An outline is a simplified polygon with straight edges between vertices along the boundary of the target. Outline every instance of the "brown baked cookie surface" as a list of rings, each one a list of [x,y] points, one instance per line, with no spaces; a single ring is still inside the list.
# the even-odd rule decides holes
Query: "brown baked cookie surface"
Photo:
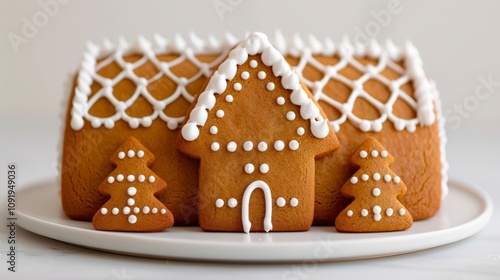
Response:
[[[167,187],[167,184],[157,175],[149,169],[155,159],[153,154],[148,150],[135,138],[129,137],[120,147],[115,153],[111,159],[117,168],[99,185],[99,191],[105,195],[109,196],[109,200],[104,204],[94,216],[92,221],[93,227],[99,230],[116,231],[150,232],[161,231],[174,225],[174,219],[172,213],[153,195]]]
[[[314,189],[315,159],[335,150],[339,145],[329,122],[309,91],[300,81],[282,56],[269,42],[266,36],[260,33],[253,33],[244,41],[231,50],[228,56],[211,78],[206,88],[197,98],[192,109],[188,114],[177,143],[180,150],[190,156],[200,159],[199,188],[199,221],[202,228],[209,231],[299,231],[308,230],[312,224],[314,213]]]
[[[359,147],[352,157],[352,163],[359,168],[343,186],[340,190],[341,194],[350,199],[354,199],[337,217],[335,221],[335,226],[337,231],[346,232],[379,232],[403,230],[410,228],[413,222],[411,214],[403,205],[399,200],[406,192],[407,188],[399,176],[388,167],[395,161],[393,157],[375,138],[370,137]]]

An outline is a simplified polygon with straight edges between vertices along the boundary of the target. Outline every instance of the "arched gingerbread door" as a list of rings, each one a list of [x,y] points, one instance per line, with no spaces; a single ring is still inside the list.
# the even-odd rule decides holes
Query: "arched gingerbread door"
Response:
[[[270,187],[264,181],[258,180],[248,185],[243,195],[242,202],[242,220],[243,228],[246,233],[249,233],[251,228],[251,223],[249,219],[249,208],[250,198],[252,193],[255,189],[260,188],[264,192],[265,204],[264,231],[269,232],[272,228],[272,199]]]

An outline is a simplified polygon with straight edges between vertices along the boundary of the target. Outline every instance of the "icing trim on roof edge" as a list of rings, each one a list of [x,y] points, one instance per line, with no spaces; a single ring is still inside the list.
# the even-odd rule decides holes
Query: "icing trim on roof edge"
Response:
[[[300,114],[303,119],[310,121],[310,128],[313,135],[317,138],[325,138],[330,132],[328,120],[323,118],[320,112],[320,108],[316,105],[303,89],[298,76],[292,69],[281,53],[275,48],[272,45],[265,34],[261,33],[255,32],[229,52],[227,59],[221,64],[211,77],[205,90],[200,94],[196,105],[191,112],[188,120],[182,128],[182,137],[188,141],[193,141],[197,139],[200,133],[198,126],[203,126],[208,118],[207,110],[211,111],[216,102],[215,94],[222,94],[226,89],[228,80],[230,81],[235,77],[238,67],[247,61],[249,55],[255,55],[260,54],[262,61],[266,66],[271,67],[273,74],[277,77],[281,77],[281,83],[284,88],[292,91],[290,95],[290,99],[293,104],[300,106]]]

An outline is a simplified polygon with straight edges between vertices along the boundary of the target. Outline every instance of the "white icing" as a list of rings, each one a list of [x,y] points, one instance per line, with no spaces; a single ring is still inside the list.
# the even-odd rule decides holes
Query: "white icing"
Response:
[[[380,206],[376,205],[377,206],[374,206],[372,210],[374,214],[380,214],[382,210]]]
[[[230,198],[228,201],[228,206],[231,208],[233,208],[237,206],[238,202],[235,198]]]
[[[296,116],[294,112],[292,111],[290,111],[286,113],[286,116],[287,120],[292,121],[294,120]]]
[[[151,183],[155,182],[155,177],[151,175],[150,177],[149,175],[148,181]]]
[[[101,211],[100,211],[102,215],[106,215],[108,213],[108,209],[103,207],[102,209],[101,207]]]
[[[215,201],[215,206],[218,208],[220,208],[224,206],[224,200],[219,198]]]
[[[127,205],[132,206],[135,204],[135,200],[133,198],[129,198],[127,201]]]
[[[128,183],[129,182],[133,182],[135,180],[135,176],[133,175],[128,175],[127,178]]]
[[[359,157],[360,156],[362,158],[366,158],[368,154],[367,153],[365,150],[364,150],[360,151]]]
[[[268,173],[269,171],[269,165],[265,163],[263,164],[261,164],[259,168],[260,172],[264,174]]]
[[[303,136],[305,132],[305,129],[302,127],[298,127],[300,128],[297,128],[296,132],[299,136]]]
[[[118,174],[116,178],[117,181],[120,182],[124,180],[124,176],[122,174]]]
[[[131,224],[135,224],[137,221],[137,217],[134,215],[130,215],[128,218],[128,222]]]
[[[244,170],[247,174],[251,174],[253,173],[255,169],[253,164],[249,163],[244,166]]]
[[[385,176],[384,174],[384,181],[389,182],[391,181],[392,177],[390,174],[386,174]]]
[[[348,217],[352,217],[353,213],[353,211],[352,210],[348,210],[346,213]]]
[[[393,178],[393,181],[397,184],[401,182],[401,181],[400,177],[396,176]]]
[[[378,151],[377,150],[373,150],[372,152],[371,150],[371,156],[375,158],[378,157]]]
[[[282,151],[284,149],[285,145],[283,141],[279,140],[277,140],[274,144],[274,148],[278,151]]]
[[[290,199],[290,204],[292,207],[296,207],[297,206],[299,202],[297,198],[294,198]]]
[[[235,83],[233,87],[235,89],[233,90],[239,91],[243,88],[242,87],[241,83]]]
[[[144,206],[142,211],[144,214],[148,214],[150,212],[150,208],[148,206]]]
[[[233,96],[228,94],[225,98],[226,102],[231,103],[235,100],[234,99]]]
[[[364,173],[361,177],[361,178],[363,181],[367,181],[369,179],[369,175],[365,174]]]
[[[354,176],[354,178],[353,176],[350,180],[351,184],[357,184],[358,182],[358,178]]]
[[[276,101],[278,105],[284,105],[285,103],[285,98],[281,97],[278,97]]]
[[[368,210],[364,209],[361,210],[361,214],[364,218],[365,217],[368,215]]]
[[[384,151],[381,151],[380,155],[384,158],[386,158],[388,155],[388,153],[385,149]]]
[[[390,217],[393,215],[393,209],[391,208],[387,208],[386,210],[386,214],[389,218]]]
[[[379,221],[380,221],[382,217],[381,214],[374,214],[374,221],[378,222]]]
[[[133,158],[135,156],[135,152],[133,150],[129,150],[127,153],[127,155],[129,158]]]
[[[399,215],[404,216],[406,214],[406,210],[404,208],[400,208],[398,212],[399,212]]]
[[[124,207],[122,210],[123,214],[128,215],[130,212],[130,207]]]
[[[264,181],[257,180],[248,185],[243,195],[242,202],[242,223],[244,232],[249,233],[251,228],[251,223],[249,219],[249,205],[250,197],[252,193],[256,188],[260,188],[264,192],[265,204],[264,231],[269,232],[272,228],[272,203],[271,192],[269,187]]]
[[[266,78],[266,73],[263,71],[259,71],[258,74],[258,78],[262,80]]]
[[[379,181],[381,179],[381,175],[378,173],[374,173],[373,176],[373,178],[375,181]]]
[[[218,128],[215,126],[211,126],[210,129],[210,133],[214,135],[218,133]]]
[[[278,197],[276,201],[276,204],[280,207],[284,207],[286,204],[286,200],[282,197]]]
[[[125,155],[125,153],[123,152],[119,152],[118,155],[119,160],[120,159],[124,159]]]
[[[296,140],[291,140],[289,143],[289,148],[294,151],[298,149],[300,145],[298,141]]]
[[[267,143],[262,141],[263,142],[259,142],[258,146],[258,150],[261,152],[265,152],[266,151],[268,146]]]
[[[250,73],[247,71],[243,71],[241,74],[241,78],[245,80],[248,80],[250,77]]]
[[[145,180],[145,176],[141,174],[141,175],[138,176],[138,181],[140,182],[144,182]]]
[[[164,215],[164,213],[165,215],[167,211],[165,210],[167,209],[161,209],[160,213]]]
[[[255,68],[258,66],[258,62],[255,60],[251,60],[250,63],[250,67]]]
[[[229,152],[235,152],[237,148],[237,144],[234,142],[229,142],[226,147]]]
[[[223,110],[219,109],[218,111],[217,109],[216,116],[219,118],[223,118],[225,114]]]
[[[268,82],[266,86],[267,90],[272,91],[275,89],[275,84],[272,82]]]
[[[140,212],[140,208],[136,207],[134,207],[133,211],[136,215],[137,214]]]
[[[251,151],[253,148],[253,143],[250,141],[246,141],[245,143],[244,141],[243,148],[246,151]]]
[[[108,180],[109,185],[110,184],[114,183],[115,179],[113,176],[109,176],[107,182]]]
[[[379,188],[375,188],[372,190],[372,194],[376,197],[380,195],[381,193],[380,189]]]
[[[119,213],[119,209],[115,207],[115,208],[112,209],[112,213],[113,215],[117,215]]]
[[[151,209],[151,213],[156,214],[158,213],[158,209],[155,207]]]
[[[127,194],[130,196],[134,196],[137,192],[137,189],[134,187],[129,187],[127,190]]]
[[[220,148],[220,144],[217,142],[213,142],[211,145],[212,152],[213,151],[218,151]]]

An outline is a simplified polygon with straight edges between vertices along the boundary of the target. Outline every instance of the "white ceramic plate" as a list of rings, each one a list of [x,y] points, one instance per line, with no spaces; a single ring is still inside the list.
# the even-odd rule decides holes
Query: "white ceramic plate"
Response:
[[[20,226],[35,233],[51,238],[81,246],[123,254],[160,258],[194,260],[240,262],[283,262],[306,261],[337,261],[379,257],[407,253],[426,249],[454,242],[468,237],[480,231],[490,220],[493,206],[490,198],[479,188],[456,181],[449,182],[450,191],[439,212],[435,217],[424,221],[415,222],[412,228],[407,231],[384,233],[350,234],[336,232],[334,227],[313,227],[310,231],[285,233],[278,232],[264,233],[222,233],[204,232],[198,227],[175,227],[163,232],[155,233],[127,233],[98,231],[93,229],[91,223],[71,220],[64,215],[61,207],[58,185],[54,180],[37,184],[19,191],[18,196],[19,205],[17,213]]]

